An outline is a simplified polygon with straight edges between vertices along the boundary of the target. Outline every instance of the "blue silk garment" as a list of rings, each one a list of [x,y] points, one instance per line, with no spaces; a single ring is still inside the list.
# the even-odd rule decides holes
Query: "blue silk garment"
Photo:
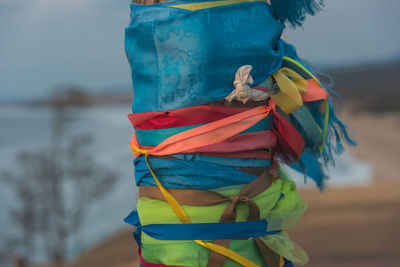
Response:
[[[131,20],[125,34],[125,47],[127,56],[131,65],[134,96],[132,107],[133,113],[150,112],[183,108],[207,103],[222,99],[229,95],[234,88],[233,83],[237,69],[244,65],[253,65],[252,76],[255,84],[259,84],[265,80],[280,67],[285,48],[284,42],[280,38],[284,26],[273,17],[270,5],[263,1],[251,1],[191,11],[173,6],[182,4],[207,2],[203,0],[190,1],[184,0],[171,0],[166,2],[150,5],[131,4]]]

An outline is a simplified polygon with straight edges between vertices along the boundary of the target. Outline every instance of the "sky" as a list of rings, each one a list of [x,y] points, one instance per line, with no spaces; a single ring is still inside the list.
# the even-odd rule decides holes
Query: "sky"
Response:
[[[0,0],[0,102],[35,99],[47,96],[54,87],[66,85],[77,85],[94,92],[131,87],[129,66],[126,60],[123,46],[124,30],[129,21],[129,0]],[[325,0],[325,10],[314,17],[310,17],[302,27],[294,30],[289,28],[285,34],[288,41],[296,45],[299,55],[315,64],[329,66],[354,65],[367,63],[400,59],[400,31],[398,15],[400,11],[400,0]]]

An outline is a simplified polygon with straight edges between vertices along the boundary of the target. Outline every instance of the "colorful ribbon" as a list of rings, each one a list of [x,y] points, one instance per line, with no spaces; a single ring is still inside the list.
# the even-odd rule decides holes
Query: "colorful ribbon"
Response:
[[[211,1],[195,3],[188,4],[184,4],[169,6],[173,7],[192,11],[209,8],[221,6],[236,4],[247,2],[266,2],[266,0],[224,0],[220,1]]]
[[[150,155],[168,155],[180,153],[201,147],[220,143],[246,130],[267,116],[270,112],[272,108],[265,106],[260,106],[255,108],[236,114],[220,120],[179,133],[163,141],[162,143],[150,150],[142,149],[139,146],[135,134],[132,136],[130,147],[137,157],[139,154]]]
[[[268,221],[264,220],[259,220],[257,221],[253,221],[229,223],[202,223],[180,224],[152,224],[143,226],[139,229],[149,236],[158,240],[174,240],[178,241],[185,240],[206,240],[229,239],[234,239],[247,238],[271,235],[272,234],[276,234],[280,232],[280,230],[274,231],[267,231],[268,225]],[[131,223],[128,220],[127,223]]]
[[[285,113],[289,114],[304,104],[300,93],[305,93],[307,90],[307,83],[305,79],[301,75],[294,71],[288,68],[284,67],[275,72],[272,76],[276,82],[279,87],[280,91],[276,93],[271,94],[270,96],[274,101]]]

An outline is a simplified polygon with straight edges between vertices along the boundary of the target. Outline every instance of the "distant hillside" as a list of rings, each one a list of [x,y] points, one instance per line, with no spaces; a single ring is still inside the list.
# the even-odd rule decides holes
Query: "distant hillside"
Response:
[[[337,69],[325,70],[331,76],[334,81],[334,85],[333,89],[340,94],[349,102],[356,103],[356,107],[362,110],[376,111],[379,112],[400,110],[400,83],[398,79],[400,79],[400,59],[394,62],[371,65],[366,65],[341,69]]]

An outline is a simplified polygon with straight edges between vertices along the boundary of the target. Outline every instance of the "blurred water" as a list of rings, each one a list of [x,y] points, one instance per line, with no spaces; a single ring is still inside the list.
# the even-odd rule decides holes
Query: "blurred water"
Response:
[[[122,220],[136,204],[136,190],[134,185],[132,160],[133,156],[128,145],[132,134],[131,125],[126,115],[131,112],[128,104],[127,106],[96,106],[84,110],[73,125],[75,132],[91,133],[94,137],[92,148],[93,154],[98,162],[104,166],[118,171],[120,178],[117,183],[107,195],[92,206],[82,229],[79,234],[82,241],[75,253],[86,249],[115,232],[125,227]],[[22,150],[33,150],[43,148],[49,145],[50,129],[50,123],[52,119],[51,108],[36,108],[25,106],[0,106],[0,171],[17,169],[16,154]],[[354,184],[365,185],[369,183],[372,178],[372,168],[367,164],[360,162],[349,154],[344,154],[343,158],[337,159],[337,168],[331,170],[331,179],[328,183],[329,186],[341,186]],[[9,209],[13,206],[19,204],[12,191],[5,184],[0,184],[0,239],[1,243],[4,236],[17,235],[18,231],[9,217]],[[291,173],[300,186],[303,184],[303,175]],[[36,260],[45,260],[39,250]],[[309,178],[306,186],[315,186]]]
[[[82,229],[79,233],[79,247],[74,247],[73,252],[80,252],[126,226],[123,222],[123,218],[132,210],[136,203],[136,190],[133,177],[132,153],[129,147],[129,143],[132,133],[132,128],[127,116],[130,112],[130,105],[124,106],[97,106],[83,110],[80,116],[73,123],[73,132],[90,133],[94,138],[91,148],[96,161],[104,167],[116,171],[119,175],[118,181],[107,195],[95,203],[90,209]],[[0,106],[0,174],[5,170],[15,170],[19,168],[15,157],[21,150],[33,151],[44,148],[50,145],[50,130],[52,118],[52,112],[50,108],[35,108],[24,106]],[[3,246],[1,243],[9,237],[18,236],[18,230],[10,219],[9,214],[10,208],[18,204],[17,198],[7,185],[0,181],[0,232],[0,250]],[[35,260],[40,261],[44,260],[42,252],[38,251]]]

